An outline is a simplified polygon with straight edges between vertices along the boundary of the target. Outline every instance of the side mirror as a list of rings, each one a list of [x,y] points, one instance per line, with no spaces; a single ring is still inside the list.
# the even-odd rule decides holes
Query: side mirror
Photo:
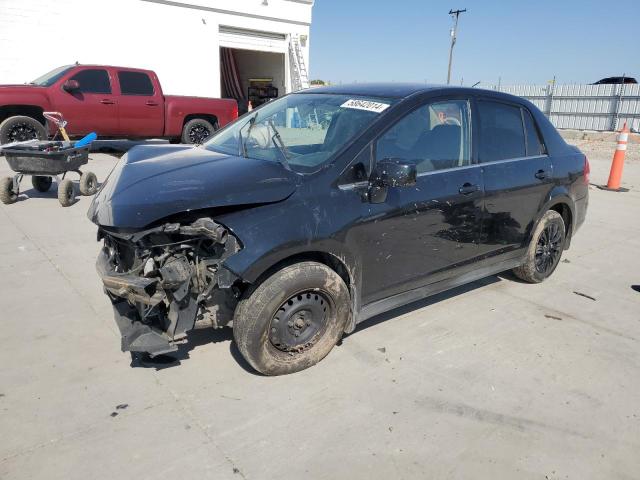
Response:
[[[76,80],[67,80],[63,85],[62,87],[65,91],[70,93],[79,89],[80,85],[78,81]]]
[[[387,191],[388,187],[401,187],[412,186],[416,184],[417,172],[417,166],[414,161],[398,158],[385,158],[377,162],[376,167],[370,178],[369,200],[373,203],[380,203],[386,201]]]

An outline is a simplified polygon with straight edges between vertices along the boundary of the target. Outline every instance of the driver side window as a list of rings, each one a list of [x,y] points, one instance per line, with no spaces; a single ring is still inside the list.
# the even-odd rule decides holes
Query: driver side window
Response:
[[[418,174],[427,172],[470,165],[471,161],[469,106],[467,100],[447,100],[424,105],[411,112],[401,119],[379,138],[376,144],[376,162],[385,158],[397,158],[416,161]]]

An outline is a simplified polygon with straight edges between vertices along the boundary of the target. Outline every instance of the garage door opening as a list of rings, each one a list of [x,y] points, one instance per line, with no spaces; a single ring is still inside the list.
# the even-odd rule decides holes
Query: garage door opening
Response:
[[[286,93],[285,74],[285,54],[277,53],[220,47],[221,94],[222,98],[233,98],[238,101],[239,113],[246,113],[249,100],[254,108],[274,98],[282,96]]]

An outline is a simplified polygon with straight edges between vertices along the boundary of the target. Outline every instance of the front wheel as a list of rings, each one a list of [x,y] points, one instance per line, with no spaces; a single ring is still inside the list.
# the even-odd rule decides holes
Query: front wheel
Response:
[[[284,268],[270,276],[241,301],[236,309],[233,324],[234,339],[241,353],[253,368],[266,375],[278,375],[292,373],[311,367],[327,355],[342,336],[350,311],[350,297],[348,289],[341,277],[326,265],[314,262],[302,262]]]
[[[14,190],[14,185],[13,178],[9,177],[3,177],[0,181],[0,201],[5,204],[11,204],[17,202],[18,194]]]
[[[45,126],[37,120],[31,117],[25,116],[14,116],[6,119],[0,123],[0,144],[4,144],[35,139],[43,140],[47,138],[47,132]]]
[[[565,242],[566,228],[562,217],[557,211],[549,210],[543,215],[534,232],[523,264],[513,270],[514,274],[521,279],[530,283],[540,283],[553,273],[560,261]]]
[[[67,207],[72,205],[75,201],[76,197],[75,190],[73,182],[69,179],[63,179],[58,186],[58,199],[60,203],[63,207]]]

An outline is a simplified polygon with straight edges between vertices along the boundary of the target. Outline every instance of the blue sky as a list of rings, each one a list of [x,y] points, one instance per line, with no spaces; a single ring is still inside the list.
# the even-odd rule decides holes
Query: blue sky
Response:
[[[445,84],[452,21],[448,13],[449,9],[468,8],[460,18],[457,43],[454,52],[452,83],[460,84],[462,77],[466,86],[481,80],[485,84],[497,83],[500,76],[503,85],[518,83],[544,83],[556,75],[558,83],[591,83],[603,77],[626,74],[640,79],[640,6],[637,1],[565,0],[498,1],[482,0],[316,0],[313,10],[310,45],[310,76],[338,83],[377,81],[413,81]]]

